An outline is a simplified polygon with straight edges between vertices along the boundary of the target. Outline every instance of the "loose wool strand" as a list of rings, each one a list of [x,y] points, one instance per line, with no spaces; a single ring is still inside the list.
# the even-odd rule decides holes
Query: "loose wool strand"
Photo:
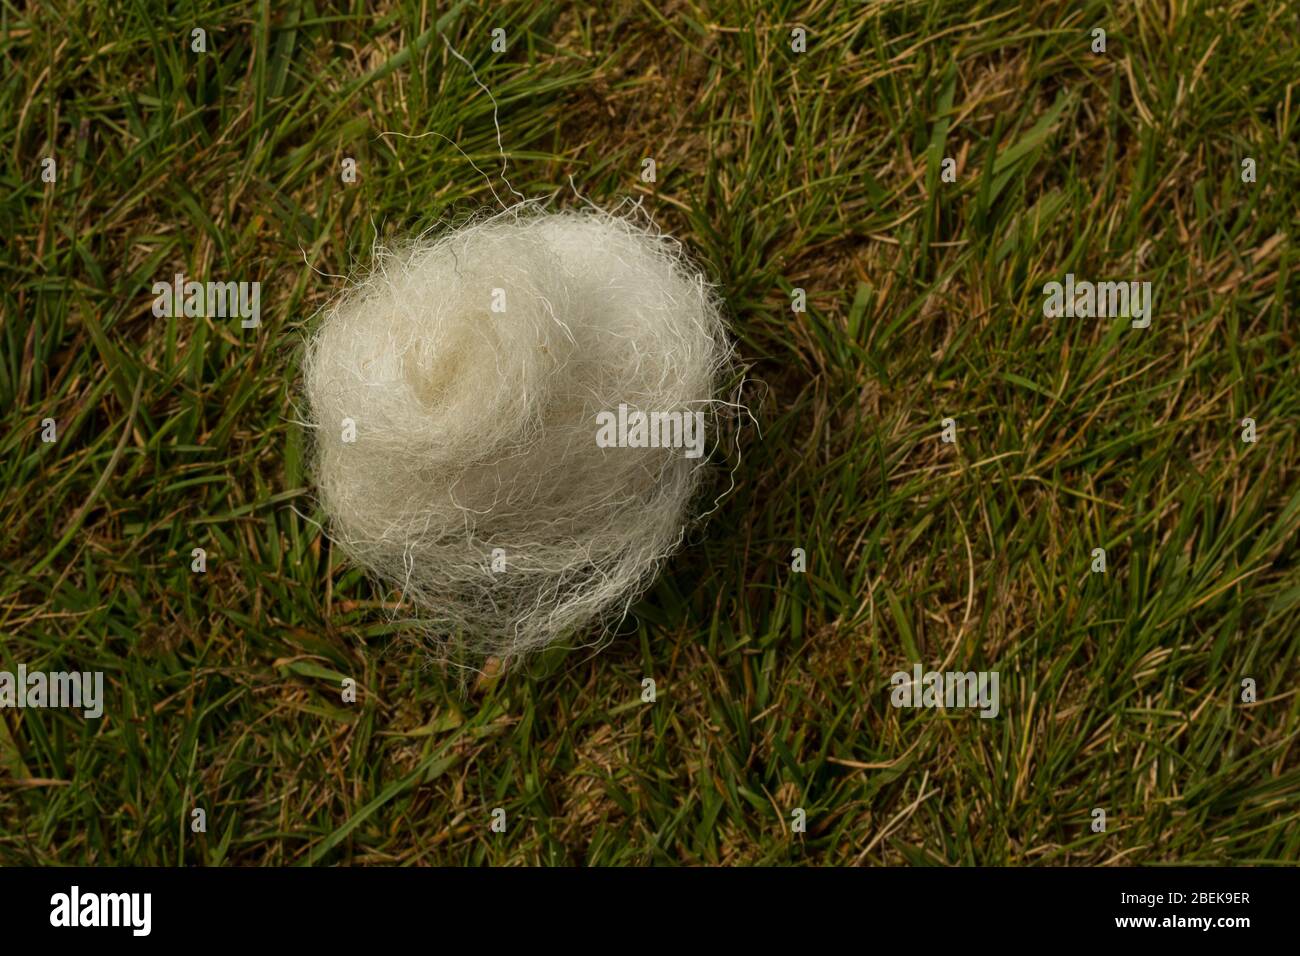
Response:
[[[716,447],[717,397],[732,355],[716,295],[674,240],[630,218],[597,211],[546,213],[524,204],[397,250],[380,250],[374,268],[328,309],[305,349],[305,400],[313,436],[312,469],[333,541],[415,610],[411,622],[443,646],[452,642],[476,655],[515,658],[610,621],[647,588],[663,561],[682,542],[708,455],[686,446],[692,421],[707,422],[709,447]]]

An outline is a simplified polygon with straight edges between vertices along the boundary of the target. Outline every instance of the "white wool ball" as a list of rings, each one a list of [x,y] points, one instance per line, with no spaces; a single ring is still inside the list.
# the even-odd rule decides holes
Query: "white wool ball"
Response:
[[[519,656],[624,611],[650,583],[663,559],[681,543],[707,455],[687,447],[683,429],[701,418],[711,432],[695,440],[714,446],[715,400],[732,353],[715,295],[675,242],[628,219],[596,211],[547,214],[517,208],[394,252],[381,252],[374,269],[326,311],[306,350],[304,369],[314,475],[333,541],[382,582],[400,589],[422,632],[480,655]],[[622,405],[629,427],[608,429],[634,444],[674,443],[679,447],[613,447],[597,440],[599,423],[615,421]],[[645,413],[650,435],[636,432],[637,412]]]

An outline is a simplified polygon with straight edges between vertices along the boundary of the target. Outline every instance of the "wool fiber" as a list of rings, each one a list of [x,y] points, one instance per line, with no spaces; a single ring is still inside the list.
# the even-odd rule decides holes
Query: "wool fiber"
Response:
[[[618,412],[703,414],[709,450],[717,449],[718,394],[730,369],[732,352],[716,294],[676,241],[634,218],[593,210],[551,213],[525,204],[396,249],[377,249],[375,264],[328,307],[306,346],[303,370],[313,476],[333,541],[372,576],[400,593],[399,614],[444,652],[451,644],[476,656],[515,659],[558,640],[585,640],[626,612],[685,536],[709,457],[681,447],[643,447],[635,434],[621,446],[598,442],[598,422]]]

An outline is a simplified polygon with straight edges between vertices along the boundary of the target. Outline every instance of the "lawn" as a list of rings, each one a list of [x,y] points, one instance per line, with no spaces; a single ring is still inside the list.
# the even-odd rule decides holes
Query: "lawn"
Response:
[[[103,671],[104,716],[63,709],[0,709],[0,864],[272,865],[589,864],[1273,864],[1300,859],[1300,475],[1296,229],[1300,219],[1300,8],[1286,3],[1153,4],[914,0],[555,3],[113,3],[0,4],[0,669]],[[408,637],[384,593],[330,546],[305,468],[297,364],[315,316],[380,242],[439,228],[513,197],[509,187],[558,208],[638,202],[717,282],[746,372],[747,418],[711,480],[707,517],[605,645],[564,647],[466,679]],[[999,713],[892,706],[890,675],[916,666],[1000,674]],[[186,278],[261,282],[260,321],[154,315],[152,286]],[[1119,317],[1045,316],[1045,284],[1078,280],[1152,283],[1150,327]]]

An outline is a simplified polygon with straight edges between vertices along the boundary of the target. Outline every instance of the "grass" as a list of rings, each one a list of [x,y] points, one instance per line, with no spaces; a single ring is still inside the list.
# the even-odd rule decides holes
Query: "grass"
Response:
[[[60,710],[0,710],[0,864],[1265,864],[1300,858],[1300,623],[1296,224],[1300,219],[1300,14],[1291,4],[1035,2],[625,2],[614,5],[361,3],[161,6],[63,1],[0,9],[0,269],[0,668],[103,670],[109,699],[101,721]],[[734,489],[601,653],[557,650],[463,691],[388,622],[376,591],[318,533],[291,402],[301,333],[374,241],[436,226],[504,195],[491,103],[439,37],[466,55],[495,98],[513,186],[564,204],[637,199],[690,247],[720,284],[754,385]],[[1041,286],[1070,272],[1081,278],[1151,280],[1156,312],[1147,331],[1110,319],[1043,319]],[[1000,715],[891,708],[889,675],[914,664],[1000,672]],[[175,274],[262,282],[262,322],[152,317],[150,286]],[[344,675],[362,687],[357,705],[339,699]],[[208,53],[190,52],[192,27],[207,28]],[[192,548],[207,549],[207,574],[190,573]],[[1107,52],[1090,52],[1092,27],[1107,29]],[[341,182],[342,158],[357,159],[358,182]],[[1095,547],[1107,549],[1107,573],[1089,572]],[[57,158],[57,182],[40,181],[44,156]],[[791,51],[792,27],[808,30],[807,52]],[[1242,418],[1257,420],[1258,443],[1241,441]],[[944,417],[956,421],[956,445],[938,440]],[[1258,182],[1241,182],[1242,158],[1256,159]],[[642,158],[656,158],[657,182],[641,182]],[[192,808],[206,810],[207,832],[190,832]],[[1092,808],[1107,810],[1107,832],[1091,832]],[[808,552],[807,573],[791,572],[794,547]],[[58,442],[41,442],[43,419],[57,420]],[[1239,700],[1244,677],[1257,681],[1257,702]],[[806,290],[808,312],[791,312],[793,289]]]

